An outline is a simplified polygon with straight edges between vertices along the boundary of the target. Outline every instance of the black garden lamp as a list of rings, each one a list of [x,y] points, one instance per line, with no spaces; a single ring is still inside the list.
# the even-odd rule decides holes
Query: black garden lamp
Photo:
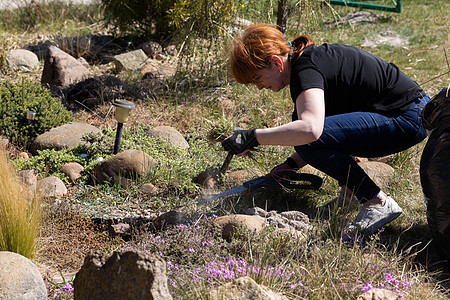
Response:
[[[126,100],[125,100],[118,99],[113,102],[113,106],[117,107],[116,108],[115,115],[115,119],[116,119],[118,123],[115,141],[114,149],[113,154],[117,154],[119,150],[120,146],[120,142],[122,133],[123,124],[127,121],[129,116],[130,110],[134,109],[135,107],[133,103]]]

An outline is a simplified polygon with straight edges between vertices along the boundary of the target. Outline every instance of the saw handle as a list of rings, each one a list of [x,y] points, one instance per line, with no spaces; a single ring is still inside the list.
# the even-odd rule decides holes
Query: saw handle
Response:
[[[311,189],[316,190],[320,188],[323,181],[321,177],[312,174],[304,173],[291,173],[287,178],[282,180],[282,182],[278,181],[272,177],[266,178],[268,177],[263,176],[253,179],[243,183],[243,185],[249,189],[253,189],[257,187],[280,187],[292,189]],[[290,183],[296,181],[307,181],[311,184],[302,184]]]

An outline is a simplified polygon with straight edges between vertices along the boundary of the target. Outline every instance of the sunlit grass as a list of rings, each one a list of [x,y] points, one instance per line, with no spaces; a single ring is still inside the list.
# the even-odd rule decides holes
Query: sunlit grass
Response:
[[[34,196],[27,198],[22,186],[18,180],[14,167],[10,163],[4,150],[0,150],[0,251],[9,251],[18,253],[29,258],[33,258],[36,250],[36,243],[40,227],[40,220],[41,216],[40,209],[40,201],[38,197]]]

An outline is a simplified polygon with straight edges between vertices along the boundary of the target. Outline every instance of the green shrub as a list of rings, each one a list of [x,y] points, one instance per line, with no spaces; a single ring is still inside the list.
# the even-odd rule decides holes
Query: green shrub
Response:
[[[179,31],[183,33],[193,31],[200,31],[210,34],[231,18],[234,11],[234,1],[228,0],[213,0],[209,1],[199,0],[156,0],[152,1],[142,0],[123,1],[121,0],[102,0],[106,23],[112,25],[123,34],[129,34],[141,37],[148,37],[154,34],[167,37],[174,33]]]
[[[64,107],[58,98],[52,97],[49,90],[36,83],[24,80],[20,83],[0,82],[0,134],[6,136],[14,143],[21,146],[29,146],[35,137],[47,131],[52,128],[73,120],[73,114]],[[27,111],[34,111],[36,114],[35,120],[28,122],[27,117]]]

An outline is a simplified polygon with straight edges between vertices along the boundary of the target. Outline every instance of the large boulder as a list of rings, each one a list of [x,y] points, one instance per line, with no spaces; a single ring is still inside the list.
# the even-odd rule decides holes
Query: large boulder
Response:
[[[44,65],[41,80],[41,84],[45,85],[46,84],[53,87],[64,87],[82,80],[88,77],[89,71],[84,65],[75,58],[55,46],[50,46],[45,56]]]
[[[46,286],[40,273],[36,266],[27,258],[19,254],[6,251],[0,251],[0,299],[5,300],[47,300],[47,295]]]
[[[73,147],[81,143],[84,143],[83,139],[82,139],[85,134],[94,133],[99,133],[100,129],[92,125],[84,123],[78,122],[70,122],[57,127],[53,128],[46,132],[38,136],[33,142],[31,146],[31,152],[36,154],[38,150],[50,149],[61,150],[65,148]]]
[[[157,164],[156,160],[146,153],[140,150],[127,150],[99,163],[94,167],[94,178],[96,182],[103,183],[107,181],[113,183],[124,186],[128,186],[133,180],[140,176],[144,176],[150,172],[153,167]]]
[[[74,298],[78,300],[102,300],[109,299],[124,300],[129,299],[142,300],[147,299],[152,300],[165,299],[163,300],[172,299],[167,286],[166,265],[165,261],[159,257],[142,251],[133,252],[117,251],[110,254],[105,254],[100,251],[96,251],[87,255],[81,268],[74,279]]]

